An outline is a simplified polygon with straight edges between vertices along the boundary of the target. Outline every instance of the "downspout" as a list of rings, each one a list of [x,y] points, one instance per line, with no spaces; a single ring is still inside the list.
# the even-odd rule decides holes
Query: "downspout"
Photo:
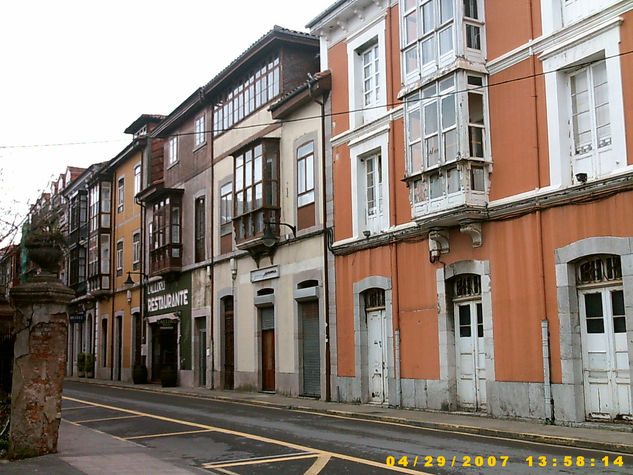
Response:
[[[146,366],[146,362],[143,361],[142,350],[142,346],[145,340],[145,314],[144,310],[145,304],[145,259],[145,234],[146,208],[144,202],[135,198],[134,201],[140,208],[141,223],[140,224],[140,240],[139,244],[140,250],[139,260],[140,278],[140,293],[139,297],[140,317],[140,329],[140,345],[135,345],[135,361],[135,366],[140,365]],[[147,137],[146,146],[141,164],[141,189],[145,181],[145,167],[150,166],[151,158],[151,138]],[[148,163],[143,163],[145,159]],[[150,185],[147,182],[146,186]]]
[[[214,264],[215,252],[215,233],[211,232],[210,258],[211,262],[210,283],[210,306],[209,328],[207,332],[207,338],[208,342],[206,348],[210,355],[208,363],[210,369],[207,370],[208,378],[206,385],[209,389],[214,389],[214,339],[213,337],[214,323],[215,268]],[[210,116],[211,130],[209,141],[210,153],[211,158],[210,187],[210,229],[213,229],[215,225],[215,201],[214,178],[214,126],[215,128],[214,119],[213,106],[212,104]],[[218,231],[221,229],[218,226]]]
[[[330,248],[330,239],[329,230],[327,226],[327,195],[326,162],[325,111],[325,105],[330,93],[325,92],[322,97],[321,101],[317,100],[312,91],[312,84],[318,81],[311,77],[308,81],[308,86],[309,94],[316,103],[320,105],[321,112],[320,116],[321,124],[321,168],[322,174],[321,199],[323,254],[323,277],[324,299],[325,346],[325,401],[331,401],[331,358],[330,335],[330,316],[329,307],[330,303],[329,288],[329,280],[328,251]]]
[[[400,407],[402,404],[401,365],[400,342],[399,313],[399,287],[398,268],[397,264],[398,258],[398,247],[396,239],[392,239],[390,243],[392,286],[392,314],[394,338],[395,368],[396,396],[396,406]],[[396,187],[398,182],[395,179],[396,164],[395,159],[396,151],[393,127],[390,127],[390,140],[389,169],[391,173],[387,174],[391,183],[389,187],[390,225],[393,226],[397,223],[396,200]],[[388,44],[391,48],[393,37],[391,24],[392,18],[392,9],[387,6],[387,14]],[[393,71],[393,61],[391,55],[386,52],[387,66],[387,71]],[[387,94],[391,95],[393,87],[393,77],[391,77],[391,87],[387,83]],[[388,103],[393,104],[393,97],[388,97]]]
[[[544,389],[544,401],[545,419],[547,423],[553,423],[554,420],[553,409],[551,374],[550,342],[549,337],[549,321],[547,315],[546,299],[545,266],[541,210],[537,208],[536,212],[539,260],[539,267],[541,290],[541,314],[544,318],[541,322],[542,351],[543,363]],[[536,154],[536,162],[537,184],[539,190],[542,186],[541,177],[540,152],[540,146],[538,124],[538,103],[537,99],[535,57],[531,50],[531,66],[534,112],[534,116],[536,124],[535,136]],[[530,0],[530,20],[531,38],[534,39],[534,21],[533,2]]]
[[[110,207],[111,219],[110,240],[109,279],[112,290],[111,297],[111,305],[110,324],[111,328],[110,349],[110,362],[111,366],[110,375],[110,380],[114,380],[114,342],[115,322],[114,318],[115,306],[115,297],[116,293],[115,284],[115,276],[113,262],[116,258],[116,254],[114,237],[116,226],[116,212],[114,212],[116,203],[113,196],[118,195],[118,191],[116,187],[116,173],[113,172],[111,183],[110,200],[111,200]]]

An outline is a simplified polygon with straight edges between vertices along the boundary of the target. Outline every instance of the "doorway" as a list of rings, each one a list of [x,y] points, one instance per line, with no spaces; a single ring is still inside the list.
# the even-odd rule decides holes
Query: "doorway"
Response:
[[[196,363],[197,371],[197,383],[199,387],[206,387],[206,372],[207,368],[206,361],[206,340],[207,336],[206,327],[206,318],[196,318],[196,347],[197,365]]]
[[[457,401],[458,406],[462,409],[477,411],[485,411],[487,407],[486,375],[486,358],[484,332],[483,308],[481,298],[481,279],[479,275],[466,274],[456,277],[453,282],[453,305],[455,334]]]
[[[299,308],[301,319],[303,339],[302,340],[302,366],[303,394],[307,396],[316,397],[320,397],[320,355],[319,322],[319,309],[318,300],[300,303]]]
[[[173,373],[177,373],[178,367],[178,345],[176,323],[170,325],[152,324],[152,367],[151,376],[152,382],[160,382],[166,372]]]
[[[261,350],[262,391],[275,391],[275,342],[274,319],[274,307],[265,307],[260,310],[261,327],[262,331]]]
[[[224,389],[234,389],[234,306],[233,297],[227,297],[222,300],[224,313]]]

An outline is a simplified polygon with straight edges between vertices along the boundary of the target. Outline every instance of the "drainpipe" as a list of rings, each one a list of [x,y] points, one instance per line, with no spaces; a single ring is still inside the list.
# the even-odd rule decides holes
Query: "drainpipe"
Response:
[[[317,80],[310,76],[308,83],[309,94],[316,103],[320,105],[321,135],[321,164],[322,178],[321,201],[322,223],[323,255],[323,277],[324,299],[325,346],[325,401],[331,401],[331,351],[330,342],[329,281],[328,250],[330,249],[329,236],[329,231],[327,225],[327,189],[326,168],[325,105],[330,93],[324,93],[320,102],[312,93],[312,86]]]
[[[113,271],[114,267],[113,262],[116,263],[116,245],[115,240],[116,219],[117,213],[114,206],[117,205],[117,200],[114,199],[114,195],[118,197],[118,191],[116,187],[117,183],[116,176],[116,172],[112,171],[112,175],[110,197],[111,201],[110,208],[111,219],[110,238],[110,260],[109,265],[110,285],[112,290],[111,295],[111,314],[109,318],[110,322],[111,332],[110,345],[111,349],[110,354],[110,362],[111,366],[110,373],[110,380],[114,380],[114,353],[115,347],[114,343],[115,329],[114,311],[115,313],[115,299],[116,291],[115,284],[116,276]]]
[[[390,240],[391,250],[392,299],[392,313],[395,354],[396,403],[397,407],[402,405],[401,394],[402,396],[401,375],[400,340],[399,315],[399,284],[397,260],[398,260],[398,249],[396,239]],[[390,225],[394,226],[397,222],[396,203],[396,187],[399,183],[395,180],[396,160],[396,149],[394,137],[394,131],[391,127],[390,132],[389,170],[392,172],[388,174],[391,182],[389,189]],[[391,8],[387,6],[386,26],[388,30],[388,41],[389,47],[393,44],[392,37],[393,30],[391,26],[392,12]],[[390,77],[387,77],[387,103],[394,104],[394,98],[392,97],[393,81],[393,77],[391,77],[391,84],[389,84]],[[388,62],[387,67],[387,71],[393,71],[393,61],[391,56],[386,50],[386,57]]]
[[[541,293],[541,310],[543,317],[541,324],[542,333],[544,386],[544,396],[545,418],[547,423],[553,423],[554,419],[553,412],[553,403],[551,387],[551,365],[549,341],[549,323],[547,315],[546,296],[545,267],[545,261],[543,241],[542,220],[541,209],[536,209],[537,233],[538,237],[537,241],[539,256],[539,266]],[[534,112],[535,120],[538,116],[538,104],[537,99],[535,58],[532,50],[531,52],[531,65],[533,97]],[[539,189],[542,187],[541,179],[540,152],[540,144],[537,123],[535,134],[537,185]],[[534,38],[533,1],[530,1],[530,18],[531,38]]]
[[[210,306],[209,327],[206,333],[208,342],[206,348],[210,353],[208,360],[209,369],[207,369],[208,379],[206,384],[209,389],[214,389],[214,340],[213,336],[214,322],[214,301],[215,281],[214,277],[215,273],[214,263],[215,241],[215,234],[211,232],[210,255],[211,265],[210,277],[210,291],[211,295],[210,302]],[[214,206],[215,202],[214,177],[214,119],[213,106],[212,104],[210,116],[211,130],[209,139],[210,155],[211,159],[210,184],[210,229],[213,229],[215,225],[215,210]]]

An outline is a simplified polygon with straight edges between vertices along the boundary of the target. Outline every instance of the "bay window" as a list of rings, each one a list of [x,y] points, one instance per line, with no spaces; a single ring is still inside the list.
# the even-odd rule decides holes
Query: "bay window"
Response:
[[[470,60],[484,61],[483,47],[483,0],[401,0],[401,37],[403,82],[407,84],[429,75],[453,62],[461,55]]]
[[[182,217],[181,212],[182,208],[181,203],[182,190],[172,190],[174,193],[164,197],[153,204],[153,220],[151,228],[150,243],[150,271],[152,275],[160,275],[180,270],[182,263],[182,244],[181,233]]]
[[[234,190],[233,194],[234,216],[233,221],[237,244],[263,234],[265,223],[269,221],[278,221],[279,209],[279,145],[278,140],[264,140],[258,144],[247,147],[234,156]]]
[[[419,206],[425,203],[424,209],[429,212],[448,205],[451,201],[463,203],[463,198],[446,201],[447,197],[458,194],[485,193],[490,158],[486,122],[486,94],[484,77],[470,72],[461,71],[430,84],[406,99],[405,125],[407,145],[407,177],[411,190],[411,202],[418,211],[423,211]],[[433,200],[439,200],[444,202],[430,205]]]

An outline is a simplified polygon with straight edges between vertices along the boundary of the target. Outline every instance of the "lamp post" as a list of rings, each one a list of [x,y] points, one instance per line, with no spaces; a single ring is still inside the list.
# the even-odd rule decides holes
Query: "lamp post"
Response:
[[[144,297],[143,293],[144,285],[148,278],[146,274],[140,271],[128,271],[128,275],[124,283],[125,286],[131,286],[135,284],[134,280],[132,279],[131,274],[140,275],[141,277],[141,291],[140,314],[136,325],[135,352],[135,363],[133,367],[133,382],[136,384],[142,384],[147,382],[147,368],[145,364],[143,364],[141,347],[143,339],[144,306],[143,297]],[[129,298],[131,301],[131,296]]]

